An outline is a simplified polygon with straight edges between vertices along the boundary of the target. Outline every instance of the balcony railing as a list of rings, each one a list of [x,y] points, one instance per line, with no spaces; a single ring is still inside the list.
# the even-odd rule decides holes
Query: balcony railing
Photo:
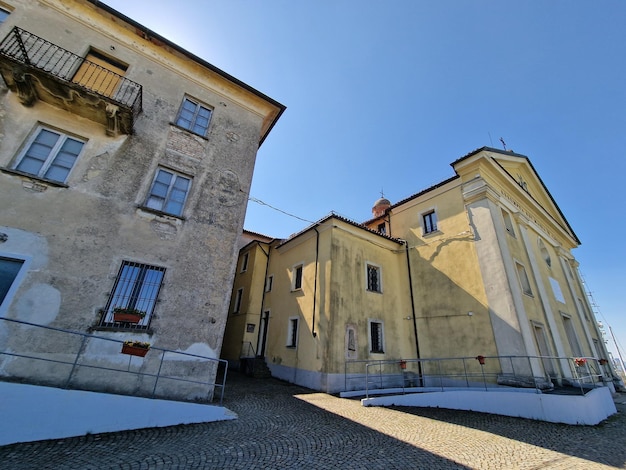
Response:
[[[14,27],[6,37],[0,43],[0,58],[6,58],[15,65],[21,66],[22,72],[39,76],[43,73],[54,78],[73,89],[83,90],[103,98],[110,103],[129,110],[133,118],[137,116],[141,110],[142,104],[142,86],[102,66],[92,62],[18,27]],[[8,80],[5,75],[5,80],[10,87],[10,82],[19,80],[12,77]]]

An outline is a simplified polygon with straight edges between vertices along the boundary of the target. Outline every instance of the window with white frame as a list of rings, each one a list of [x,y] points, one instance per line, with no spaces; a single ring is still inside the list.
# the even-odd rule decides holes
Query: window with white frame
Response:
[[[516,261],[516,267],[519,279],[520,284],[522,288],[523,293],[527,295],[532,296],[532,291],[528,277],[524,266]]]
[[[166,268],[128,261],[123,261],[115,281],[112,293],[108,302],[106,312],[102,320],[102,326],[114,326],[141,328],[148,328],[163,281]],[[114,323],[113,312],[116,308],[141,312],[143,316],[138,324]]]
[[[368,263],[366,266],[367,286],[367,290],[371,292],[382,292],[381,279],[381,267]]]
[[[437,219],[436,212],[433,210],[429,211],[429,212],[422,214],[423,230],[424,234],[432,233],[438,230],[437,225]]]
[[[287,342],[286,346],[289,347],[294,348],[297,346],[298,328],[298,317],[289,317],[288,329]]]
[[[177,125],[194,133],[204,137],[207,133],[212,112],[210,108],[191,98],[185,97],[181,105],[176,121]]]
[[[248,252],[243,254],[241,265],[241,271],[239,272],[243,272],[247,271],[248,264],[249,258],[249,254]]]
[[[85,141],[48,128],[40,126],[28,142],[26,147],[19,157],[15,170],[41,178],[61,183],[65,182],[84,146]]]
[[[239,288],[236,292],[233,308],[233,313],[239,313],[241,306],[242,299],[243,295],[243,288]]]
[[[515,237],[515,233],[513,223],[512,217],[511,217],[510,213],[503,209],[501,210],[505,228],[508,234],[514,237]]]
[[[275,276],[271,275],[267,277],[265,287],[265,292],[271,292],[273,285],[273,279],[274,277]]]
[[[302,289],[302,285],[303,265],[301,264],[294,266],[292,270],[292,290],[297,290]]]
[[[168,169],[159,168],[156,174],[146,201],[146,207],[165,213],[176,216],[181,216],[191,185],[191,179],[187,177]]]
[[[369,330],[370,348],[370,352],[375,353],[384,353],[384,330],[382,321],[372,320],[368,321]]]

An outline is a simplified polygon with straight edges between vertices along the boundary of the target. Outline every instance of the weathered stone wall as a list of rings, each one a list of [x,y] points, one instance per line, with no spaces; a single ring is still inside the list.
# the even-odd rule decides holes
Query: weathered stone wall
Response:
[[[0,246],[0,256],[27,260],[12,294],[4,300],[0,312],[11,318],[120,339],[132,338],[150,342],[154,346],[219,358],[233,276],[238,237],[241,233],[256,154],[267,107],[258,97],[166,47],[146,40],[85,1],[68,2],[20,0],[0,31],[3,37],[14,24],[83,57],[91,46],[129,64],[126,77],[143,85],[143,111],[136,120],[133,135],[107,136],[104,126],[38,100],[33,107],[24,107],[13,93],[0,86],[0,168],[14,169],[21,150],[38,125],[43,124],[87,141],[63,188],[9,172],[0,172],[0,231],[9,237]],[[123,259],[167,268],[164,281],[148,331],[99,331],[100,310],[106,306]],[[182,173],[193,180],[181,218],[142,209],[158,166]],[[173,125],[184,96],[188,95],[214,109],[206,138]],[[0,349],[50,351],[68,338],[23,332],[18,342],[12,341],[6,325],[0,325]],[[37,376],[38,366],[13,360],[0,362],[0,375]],[[101,361],[117,363],[119,354],[102,347]],[[147,370],[158,357],[148,354],[140,367]],[[99,388],[97,377],[89,380],[89,388]],[[54,366],[49,365],[48,375],[55,378]],[[106,382],[122,380],[107,376]],[[142,394],[140,383],[133,390]],[[167,392],[175,397],[175,386]]]

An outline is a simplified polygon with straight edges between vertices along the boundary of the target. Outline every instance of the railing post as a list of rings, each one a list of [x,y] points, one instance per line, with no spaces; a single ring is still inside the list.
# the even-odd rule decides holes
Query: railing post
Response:
[[[163,362],[166,351],[162,351],[161,357],[158,370],[156,375],[153,389],[152,394],[152,398],[156,397],[155,396],[158,380],[159,380]]]
[[[65,385],[64,388],[66,389],[68,388],[71,381],[78,362],[78,359],[83,350],[86,340],[87,337],[84,335],[82,335],[81,343],[76,354],[71,370]]]

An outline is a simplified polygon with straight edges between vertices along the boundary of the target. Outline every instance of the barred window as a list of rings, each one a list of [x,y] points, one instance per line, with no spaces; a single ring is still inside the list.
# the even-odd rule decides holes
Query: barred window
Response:
[[[102,326],[110,326],[146,329],[149,325],[163,280],[165,272],[165,268],[127,261],[123,261],[122,265],[116,279],[115,284],[102,320]],[[138,312],[144,316],[136,323],[114,320],[114,309],[121,309]]]
[[[374,265],[368,264],[367,267],[367,290],[373,292],[381,292],[380,272],[380,268]]]
[[[384,353],[384,340],[383,323],[376,321],[369,321],[370,331],[370,351],[374,353]]]

